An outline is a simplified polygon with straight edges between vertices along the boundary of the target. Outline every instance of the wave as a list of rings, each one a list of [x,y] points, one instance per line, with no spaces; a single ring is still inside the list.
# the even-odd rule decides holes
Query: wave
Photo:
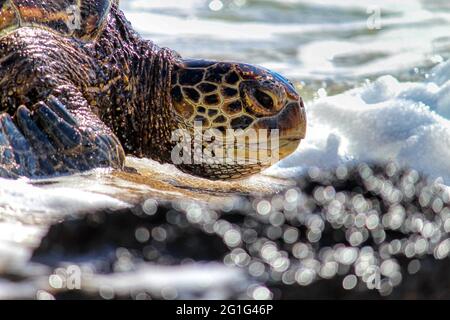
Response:
[[[433,178],[441,178],[448,184],[450,180],[450,164],[448,160],[450,156],[450,83],[448,76],[450,69],[450,61],[439,65],[432,70],[429,80],[422,82],[400,82],[391,75],[383,76],[371,83],[334,96],[320,98],[306,105],[309,122],[309,131],[306,139],[295,154],[269,170],[268,174],[279,176],[297,176],[312,166],[334,167],[351,162],[383,162],[396,161],[399,165],[417,170]]]

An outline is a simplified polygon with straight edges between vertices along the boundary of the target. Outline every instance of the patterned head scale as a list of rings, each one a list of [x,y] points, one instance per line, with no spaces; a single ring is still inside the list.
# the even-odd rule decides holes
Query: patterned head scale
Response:
[[[247,64],[228,62],[220,62],[201,60],[187,60],[174,71],[172,79],[172,102],[181,127],[186,127],[191,133],[196,134],[196,125],[201,124],[202,133],[216,132],[214,140],[222,142],[227,150],[226,158],[230,153],[241,155],[239,164],[230,162],[220,163],[211,158],[202,164],[181,164],[180,169],[210,178],[221,179],[235,179],[244,177],[259,171],[272,164],[271,159],[282,159],[295,151],[306,132],[306,120],[303,103],[294,86],[285,78],[279,74],[263,68]],[[264,146],[266,153],[262,154],[260,150],[252,151],[252,142],[240,144],[230,140],[229,132],[233,133],[236,138],[243,137],[256,136],[255,143],[261,146],[264,139],[271,144],[275,130],[279,141],[268,146]],[[203,145],[203,149],[207,149],[208,145]],[[218,137],[222,133],[222,138]]]

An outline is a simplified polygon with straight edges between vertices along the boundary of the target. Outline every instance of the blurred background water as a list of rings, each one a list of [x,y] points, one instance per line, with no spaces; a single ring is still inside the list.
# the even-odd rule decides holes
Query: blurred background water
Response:
[[[176,49],[183,57],[194,57],[244,61],[265,66],[278,71],[305,86],[307,96],[322,88],[327,89],[328,93],[336,93],[369,79],[388,73],[402,80],[424,79],[430,67],[450,56],[450,2],[443,0],[365,1],[353,0],[347,1],[325,0],[314,1],[306,0],[134,0],[124,0],[120,2],[128,18],[142,35],[161,45]]]

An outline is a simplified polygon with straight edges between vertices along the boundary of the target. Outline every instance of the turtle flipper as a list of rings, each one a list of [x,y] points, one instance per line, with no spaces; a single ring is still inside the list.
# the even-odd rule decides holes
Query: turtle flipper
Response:
[[[20,176],[30,176],[35,175],[38,170],[38,160],[29,142],[18,129],[9,114],[2,114],[0,117],[0,177],[13,178]]]
[[[90,107],[77,106],[75,109],[82,114],[81,121],[69,111],[68,107],[57,98],[52,95],[45,102],[41,102],[34,106],[32,119],[35,120],[37,127],[42,129],[56,152],[44,150],[38,150],[42,157],[50,160],[51,168],[55,171],[53,174],[82,172],[99,167],[105,167],[122,168],[125,157],[121,144],[111,131],[105,126],[91,110]],[[65,98],[67,104],[73,100]],[[73,109],[75,106],[71,105]]]
[[[39,124],[40,124],[44,131],[55,143],[58,150],[71,150],[75,149],[81,145],[82,135],[78,129],[76,123],[72,123],[67,121],[56,112],[55,108],[52,104],[40,102],[37,106],[38,108],[36,112]]]
[[[107,167],[122,168],[124,161],[124,152],[118,140],[101,122],[95,115],[82,113],[91,119],[92,127],[83,126],[79,122],[57,98],[51,96],[44,102],[40,102],[33,106],[32,111],[24,106],[19,107],[14,118],[14,122],[8,114],[1,114],[0,119],[0,177],[15,178],[22,176],[36,178],[49,177],[59,174],[67,174],[85,171],[98,167]]]

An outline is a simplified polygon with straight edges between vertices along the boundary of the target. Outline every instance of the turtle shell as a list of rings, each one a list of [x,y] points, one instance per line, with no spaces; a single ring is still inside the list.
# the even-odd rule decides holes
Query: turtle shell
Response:
[[[73,37],[87,41],[95,39],[102,30],[107,17],[113,3],[118,3],[118,0],[0,0],[0,38],[10,32],[22,27],[34,27],[47,29],[65,36]]]

